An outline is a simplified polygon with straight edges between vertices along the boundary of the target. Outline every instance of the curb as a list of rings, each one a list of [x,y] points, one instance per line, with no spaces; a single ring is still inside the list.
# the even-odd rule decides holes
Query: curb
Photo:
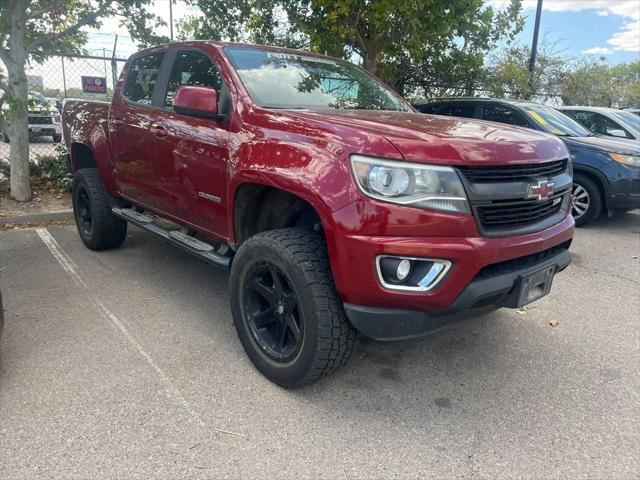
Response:
[[[32,213],[0,217],[0,224],[21,224],[30,223],[51,221],[72,219],[74,218],[73,211],[69,209],[70,210],[65,210],[49,212]]]

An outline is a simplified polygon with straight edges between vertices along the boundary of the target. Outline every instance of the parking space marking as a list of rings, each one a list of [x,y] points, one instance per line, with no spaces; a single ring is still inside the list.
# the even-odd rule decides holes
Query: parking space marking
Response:
[[[104,304],[92,291],[79,273],[77,265],[73,261],[63,250],[58,243],[46,228],[37,228],[36,231],[53,256],[72,279],[84,292],[88,296],[96,310],[116,328],[124,337],[129,343],[145,360],[159,376],[164,386],[165,391],[169,397],[182,406],[202,428],[205,424],[192,408],[188,402],[173,383],[169,376],[163,371],[149,354],[144,349],[123,324]],[[218,432],[240,436],[242,435],[215,428],[214,430]]]

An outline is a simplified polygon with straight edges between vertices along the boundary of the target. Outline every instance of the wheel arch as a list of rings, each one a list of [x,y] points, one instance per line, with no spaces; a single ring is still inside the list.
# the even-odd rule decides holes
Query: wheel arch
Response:
[[[582,166],[578,166],[574,165],[574,178],[576,174],[578,174],[587,177],[593,181],[594,181],[600,192],[605,206],[608,208],[609,202],[609,194],[608,183],[605,177],[599,172],[597,170]]]
[[[270,230],[289,227],[299,227],[313,229],[327,225],[326,218],[322,211],[315,207],[313,200],[287,190],[275,186],[252,182],[246,182],[238,185],[234,192],[233,199],[232,231],[234,243],[238,246],[253,235]]]

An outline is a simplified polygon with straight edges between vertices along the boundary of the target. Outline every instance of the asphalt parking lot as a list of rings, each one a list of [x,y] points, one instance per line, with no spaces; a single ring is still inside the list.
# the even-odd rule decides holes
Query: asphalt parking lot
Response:
[[[231,323],[226,274],[133,227],[122,249],[98,253],[83,248],[73,226],[0,232],[0,284],[5,302],[6,329],[0,343],[0,479],[64,478],[588,478],[632,479],[640,476],[640,211],[601,221],[578,231],[572,248],[575,263],[556,278],[552,294],[522,311],[499,311],[416,340],[392,343],[365,341],[348,366],[330,378],[298,391],[284,391],[261,377],[246,358]]]

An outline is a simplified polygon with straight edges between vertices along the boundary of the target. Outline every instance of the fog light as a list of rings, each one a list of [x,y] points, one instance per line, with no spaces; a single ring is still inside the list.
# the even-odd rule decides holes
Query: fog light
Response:
[[[411,270],[411,264],[410,260],[406,259],[402,259],[398,264],[396,274],[397,279],[401,281],[405,280],[408,276]]]
[[[376,258],[376,268],[379,280],[383,287],[389,289],[422,292],[430,290],[440,283],[451,267],[452,262],[448,260],[407,257],[400,257],[388,255],[381,255]]]

